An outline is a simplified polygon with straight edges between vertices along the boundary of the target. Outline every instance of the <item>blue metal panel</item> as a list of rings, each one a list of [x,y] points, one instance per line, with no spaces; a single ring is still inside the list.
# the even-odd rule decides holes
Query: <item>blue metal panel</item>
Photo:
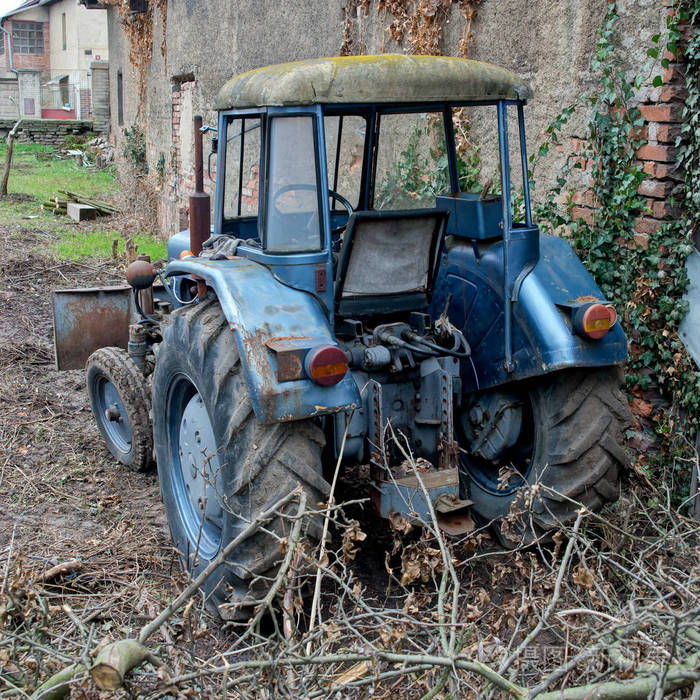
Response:
[[[679,336],[698,366],[700,366],[700,252],[695,249],[687,259],[686,267],[689,280],[689,284],[683,299],[688,302],[688,312],[680,325]]]
[[[505,367],[504,329],[503,240],[479,245],[478,257],[470,241],[454,238],[442,262],[430,311],[434,318],[441,313],[449,297],[448,313],[453,323],[463,331],[472,348],[472,362],[462,362],[461,375],[466,392],[486,388],[514,380],[537,376],[568,367],[585,366],[605,366],[623,362],[627,355],[627,340],[619,324],[600,340],[590,340],[574,334],[571,321],[571,309],[581,302],[581,296],[604,300],[599,288],[567,242],[557,237],[540,234],[540,259],[530,274],[522,281],[517,299],[513,304],[513,372],[509,374]]]
[[[237,257],[229,260],[186,259],[173,261],[168,266],[166,275],[183,274],[196,274],[203,278],[216,293],[226,317],[235,335],[249,387],[252,402],[257,418],[266,423],[297,420],[353,408],[360,405],[360,395],[350,373],[336,386],[324,387],[307,380],[278,383],[275,355],[266,347],[266,342],[273,339],[313,339],[319,343],[337,345],[319,301],[311,295],[280,283],[266,267],[245,258]]]
[[[188,228],[175,234],[168,239],[167,251],[168,261],[179,259],[181,253],[186,250],[190,250],[190,233]]]

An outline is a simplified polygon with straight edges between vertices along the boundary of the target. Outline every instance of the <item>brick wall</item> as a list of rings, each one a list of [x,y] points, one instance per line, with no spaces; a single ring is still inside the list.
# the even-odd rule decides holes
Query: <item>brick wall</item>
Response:
[[[92,132],[93,128],[93,122],[80,120],[54,120],[24,119],[18,131],[18,141],[22,143],[35,143],[47,145],[61,145],[68,135],[77,135]],[[4,139],[14,123],[14,119],[0,119],[0,139]]]
[[[186,229],[189,225],[189,197],[195,190],[195,180],[193,162],[193,105],[196,100],[197,85],[190,75],[183,80],[173,80],[172,85],[170,112],[172,138],[169,153],[163,155],[165,160],[158,215],[161,230],[169,235],[177,231]],[[213,186],[207,175],[207,165],[208,149],[205,143],[204,154],[204,190],[213,196]],[[160,154],[156,153],[154,147],[150,144],[149,163],[159,162]],[[212,162],[212,179],[216,179],[215,158]]]
[[[80,115],[83,120],[88,120],[92,118],[92,108],[91,93],[89,89],[85,88],[79,88],[80,110]]]
[[[650,234],[654,233],[664,221],[677,215],[677,206],[670,201],[678,191],[681,175],[674,169],[677,150],[674,145],[680,133],[683,105],[687,95],[684,84],[683,64],[677,62],[672,54],[666,53],[664,57],[671,61],[669,67],[663,71],[663,86],[655,88],[650,84],[642,86],[643,100],[639,106],[646,123],[642,134],[648,142],[637,151],[637,156],[647,177],[638,188],[638,193],[644,197],[647,211],[636,222],[634,239],[637,245],[646,248]],[[591,191],[575,193],[573,215],[591,223],[595,203]],[[579,163],[584,172],[590,173],[592,163],[580,158]],[[574,153],[581,152],[582,140],[573,138],[572,149]],[[691,28],[686,20],[680,24],[680,29],[687,36]],[[671,0],[664,0],[667,14],[672,14]]]

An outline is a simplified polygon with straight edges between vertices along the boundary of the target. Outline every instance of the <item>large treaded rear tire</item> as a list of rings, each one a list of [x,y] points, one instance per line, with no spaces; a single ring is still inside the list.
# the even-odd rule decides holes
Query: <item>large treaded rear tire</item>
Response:
[[[323,479],[321,455],[325,440],[322,430],[310,421],[264,425],[257,420],[253,410],[235,339],[217,300],[210,300],[173,312],[171,324],[165,328],[152,380],[155,449],[162,495],[173,540],[186,568],[194,577],[205,568],[223,546],[234,538],[252,518],[301,484],[308,497],[307,504],[314,505],[329,494],[329,484]],[[279,542],[271,535],[259,530],[238,546],[223,565],[204,583],[203,592],[210,609],[226,619],[245,619],[265,588],[264,579],[255,580],[257,576],[274,577],[282,557]],[[222,511],[220,516],[202,516],[207,522],[195,533],[188,518],[191,514],[182,484],[187,481],[188,467],[180,462],[178,436],[183,434],[181,424],[189,394],[202,399],[216,444],[217,474],[210,475],[210,483],[215,484]],[[288,535],[288,521],[278,518],[265,526],[281,537]],[[312,522],[308,534],[318,540],[320,529]]]
[[[497,490],[484,488],[477,479],[468,478],[469,497],[474,501],[473,508],[482,520],[492,522],[502,543],[508,545],[530,540],[575,519],[579,502],[592,511],[599,511],[605,504],[618,499],[620,474],[629,464],[623,445],[624,431],[631,421],[629,406],[620,388],[623,380],[622,371],[616,367],[567,370],[545,376],[524,385],[532,409],[533,439],[531,463],[525,477],[524,487],[539,485],[530,504],[524,502],[528,489],[500,494]],[[516,511],[525,512],[519,523],[508,522],[507,516]],[[519,541],[513,539],[514,531]]]

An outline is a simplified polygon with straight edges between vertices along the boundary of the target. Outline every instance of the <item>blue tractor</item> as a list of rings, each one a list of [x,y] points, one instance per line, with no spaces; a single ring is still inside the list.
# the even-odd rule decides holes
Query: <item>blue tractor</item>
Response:
[[[97,422],[113,455],[130,467],[146,468],[154,452],[172,537],[186,567],[196,575],[257,514],[301,483],[313,504],[327,499],[334,464],[370,464],[368,494],[379,515],[427,519],[429,499],[445,531],[458,535],[466,526],[465,509],[492,526],[502,542],[529,541],[572,519],[581,502],[594,511],[616,498],[626,457],[621,441],[630,414],[620,387],[627,343],[612,308],[565,240],[540,233],[532,218],[527,176],[520,176],[520,201],[514,206],[509,129],[520,133],[513,151],[523,174],[527,169],[523,109],[532,92],[524,80],[499,67],[460,58],[383,55],[309,60],[257,69],[230,79],[217,95],[218,126],[195,128],[197,192],[190,201],[190,229],[170,238],[167,267],[159,273],[146,260],[134,263],[128,271],[139,319],[131,328],[126,349],[101,347],[88,359],[88,387]],[[244,541],[204,588],[209,601],[224,615],[247,608],[280,561],[279,544],[268,530],[283,527],[281,520]],[[467,180],[455,137],[457,109],[496,114],[499,185],[493,191],[464,191]],[[216,189],[211,223],[208,197],[202,192],[202,133],[211,130]],[[405,462],[408,452],[419,462],[419,473]],[[428,171],[416,166],[432,158]]]

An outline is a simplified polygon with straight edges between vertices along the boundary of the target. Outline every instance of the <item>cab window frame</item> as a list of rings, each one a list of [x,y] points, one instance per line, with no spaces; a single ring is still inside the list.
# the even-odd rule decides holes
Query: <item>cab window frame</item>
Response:
[[[261,149],[261,162],[260,197],[261,203],[258,216],[259,226],[258,230],[263,254],[271,256],[290,256],[323,254],[328,245],[328,234],[324,209],[324,202],[321,192],[325,180],[327,190],[327,172],[325,172],[325,164],[321,164],[321,155],[320,142],[321,136],[325,137],[325,133],[318,133],[324,126],[319,124],[319,110],[311,108],[307,109],[301,108],[288,109],[282,108],[267,108],[265,116],[264,139],[264,145]],[[319,230],[319,238],[318,247],[301,250],[269,250],[268,245],[268,211],[270,204],[268,196],[270,192],[270,167],[272,128],[272,120],[282,118],[293,118],[304,117],[311,119],[316,185],[316,196]],[[263,142],[261,138],[261,147]]]
[[[225,212],[225,182],[228,165],[227,160],[227,149],[230,127],[236,120],[260,118],[260,128],[261,132],[260,145],[257,161],[259,175],[262,171],[263,163],[263,147],[266,122],[265,118],[266,108],[259,108],[242,109],[221,111],[219,115],[217,132],[218,140],[218,148],[216,158],[216,181],[223,177],[222,185],[215,188],[216,196],[215,204],[214,231],[218,234],[226,233],[227,226],[233,225],[237,222],[255,220],[258,240],[260,236],[260,204],[257,215],[226,217]],[[239,183],[243,163],[239,154],[237,166],[238,167]]]

